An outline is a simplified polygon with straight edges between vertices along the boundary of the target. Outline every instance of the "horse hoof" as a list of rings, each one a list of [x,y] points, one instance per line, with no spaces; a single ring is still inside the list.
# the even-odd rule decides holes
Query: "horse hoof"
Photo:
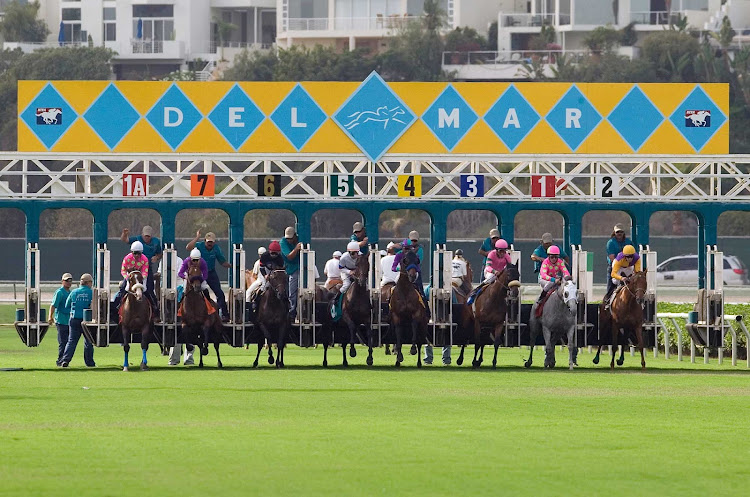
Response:
[[[366,363],[368,366],[372,366],[373,364],[373,359],[372,357],[368,357],[366,361]]]
[[[390,348],[386,348],[385,351],[385,355],[391,355],[391,351]]]
[[[460,366],[463,364],[463,358],[459,358],[456,363],[459,367]]]
[[[352,344],[350,348],[350,354],[349,352],[350,357],[355,358],[357,355],[357,353],[355,348]]]
[[[599,364],[599,357],[595,357],[592,362],[594,363],[592,364]]]
[[[150,368],[146,364],[142,362],[140,365],[140,369],[143,371],[148,371],[149,369]]]
[[[617,365],[620,366],[622,366],[624,362],[624,360],[619,360],[618,358],[617,363]]]
[[[217,366],[219,369],[223,368],[223,364],[220,362],[218,362]]]
[[[395,364],[395,367],[399,368],[400,366],[401,365],[399,361],[398,360]]]
[[[123,372],[128,372],[128,367],[123,367]]]
[[[527,361],[524,363],[524,367],[526,368],[530,368],[532,364],[532,361]]]
[[[204,366],[201,362],[198,367],[202,369]]]
[[[492,367],[492,369],[496,369],[496,363],[493,362]]]
[[[205,356],[207,356],[209,352],[208,349],[209,351],[208,347],[201,347],[201,354]]]
[[[423,363],[419,362],[417,363],[417,367],[421,369],[422,368],[422,364]]]
[[[402,353],[399,352],[397,355],[397,361],[398,363],[403,362],[404,358]]]
[[[327,369],[328,365],[327,361],[324,361],[323,364],[322,364],[325,369],[326,367]]]
[[[269,356],[268,359],[268,364],[269,364],[273,365],[274,363],[274,358],[271,356]]]
[[[573,371],[574,370],[574,366],[572,365],[570,365],[569,368],[570,371]]]
[[[411,347],[410,351],[410,355],[416,355],[417,353],[417,348],[416,344],[413,344]]]
[[[253,368],[257,368],[258,364],[258,363],[257,359],[256,362],[255,360],[252,366]]]

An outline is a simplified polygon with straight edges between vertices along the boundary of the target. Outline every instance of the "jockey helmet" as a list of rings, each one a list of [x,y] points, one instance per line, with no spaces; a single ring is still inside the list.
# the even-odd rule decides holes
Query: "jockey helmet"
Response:
[[[405,239],[402,243],[402,247],[403,249],[407,249],[412,245],[411,240],[407,239]]]
[[[341,257],[342,255],[343,254],[339,251],[337,250],[333,252],[332,256],[335,257]]]
[[[258,250],[258,254],[259,256],[263,254],[267,251],[265,247],[259,247]]]
[[[359,252],[360,248],[360,246],[358,242],[354,241],[350,241],[347,245],[347,251],[351,252],[354,251]]]
[[[560,255],[560,248],[555,245],[551,245],[547,250],[547,254],[550,255]]]
[[[623,254],[626,255],[633,255],[636,253],[635,248],[631,245],[626,245],[623,249]]]
[[[195,248],[191,251],[190,255],[191,259],[198,260],[201,258],[201,251]]]
[[[458,256],[463,256],[463,252],[462,249],[458,249],[455,251],[455,255]]]
[[[271,252],[279,252],[281,251],[281,247],[279,242],[277,241],[272,241],[269,245],[268,250]]]
[[[495,243],[495,248],[498,249],[508,249],[509,247],[508,243],[504,239],[500,239],[496,242]]]
[[[143,247],[142,243],[138,241],[134,241],[131,245],[131,249],[130,247],[131,252],[138,252],[142,253],[143,251]]]

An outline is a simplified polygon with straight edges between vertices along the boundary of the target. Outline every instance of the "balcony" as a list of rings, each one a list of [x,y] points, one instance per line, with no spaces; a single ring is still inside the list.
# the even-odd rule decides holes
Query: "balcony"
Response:
[[[128,42],[122,41],[118,44],[118,59],[152,59],[175,60],[180,60],[185,58],[185,45],[183,41],[166,40],[132,39]]]
[[[557,14],[553,13],[549,14],[538,14],[515,13],[511,14],[500,14],[500,23],[501,27],[540,27],[544,25],[568,25],[571,23],[569,14],[563,13]]]
[[[288,31],[325,31],[329,30],[329,18],[288,18],[286,21],[286,26]]]
[[[327,18],[292,18],[286,19],[286,23],[287,31],[327,31],[331,30],[340,31],[380,31],[397,30],[413,22],[421,22],[422,16],[405,15],[378,15],[374,17],[341,17],[333,19],[333,23]]]
[[[682,13],[674,11],[670,12],[664,11],[635,11],[630,13],[630,21],[639,24],[659,26],[670,24],[670,17],[672,23],[678,22]]]
[[[64,43],[56,42],[3,42],[3,50],[11,50],[20,49],[24,53],[31,53],[38,50],[44,49],[66,47],[75,47],[88,46],[88,43],[84,42],[62,42]]]
[[[485,51],[463,52],[443,52],[442,69],[447,72],[453,72],[457,80],[525,80],[529,78],[529,72],[524,69],[524,64],[541,63],[544,75],[549,78],[555,78],[553,67],[557,66],[558,61],[564,59],[566,63],[577,64],[589,56],[588,52],[580,51],[546,50],[548,51]]]

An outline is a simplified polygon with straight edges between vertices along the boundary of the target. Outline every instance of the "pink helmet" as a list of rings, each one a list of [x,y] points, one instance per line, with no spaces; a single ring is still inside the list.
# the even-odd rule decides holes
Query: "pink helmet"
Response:
[[[495,248],[498,249],[508,249],[509,246],[507,242],[503,239],[499,239],[496,243],[495,241]]]
[[[551,245],[547,250],[547,254],[550,255],[560,255],[560,248],[555,245]]]

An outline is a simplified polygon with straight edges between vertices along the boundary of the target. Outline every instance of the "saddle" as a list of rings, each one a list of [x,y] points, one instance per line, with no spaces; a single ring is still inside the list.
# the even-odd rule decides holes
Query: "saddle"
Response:
[[[553,293],[557,290],[557,287],[553,287],[551,290],[547,291],[545,295],[537,307],[535,313],[536,318],[541,318],[543,311],[544,306],[547,301],[552,294]]]
[[[201,294],[202,297],[206,306],[206,308],[208,315],[210,315],[216,313],[216,309],[211,301]],[[182,316],[182,305],[181,305],[179,306],[178,307],[178,311],[177,316],[180,317]]]
[[[424,296],[420,294],[420,293],[415,287],[414,290],[417,295],[419,299],[419,301],[423,308],[427,309],[425,301]],[[389,309],[392,309],[392,304],[393,300],[391,298],[389,301]]]
[[[344,293],[340,293],[337,297],[330,300],[328,304],[328,311],[333,321],[336,322],[340,320],[343,314],[342,308],[343,298],[346,292],[348,292],[352,285],[350,285]]]

